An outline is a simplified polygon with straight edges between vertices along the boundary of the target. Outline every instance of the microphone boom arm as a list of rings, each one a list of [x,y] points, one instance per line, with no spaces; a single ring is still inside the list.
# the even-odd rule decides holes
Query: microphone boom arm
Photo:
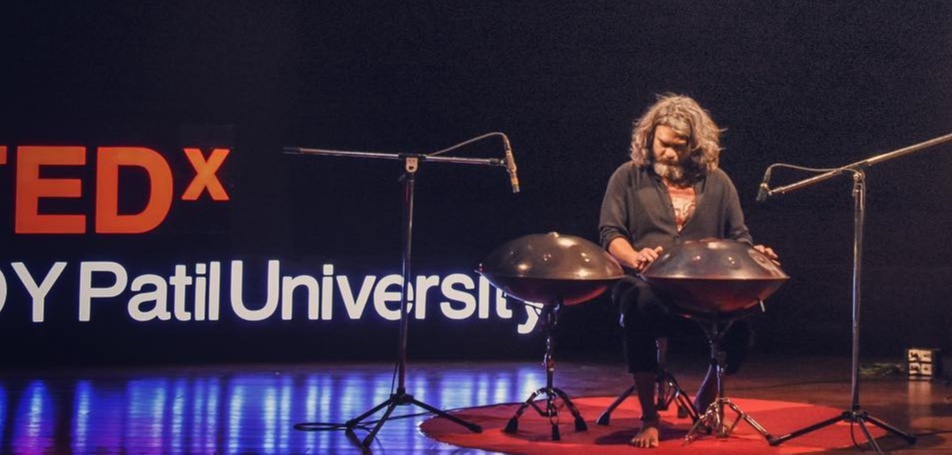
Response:
[[[354,158],[386,159],[395,160],[401,160],[407,157],[414,157],[424,161],[433,162],[478,165],[500,167],[506,167],[506,163],[502,159],[494,158],[484,159],[480,158],[446,157],[423,154],[389,153],[376,152],[346,151],[324,149],[297,147],[283,147],[284,154],[301,155],[313,155],[334,156]]]
[[[846,165],[800,181],[772,189],[768,189],[765,194],[765,198],[778,194],[786,194],[837,176],[845,172],[860,171],[865,168],[927,148],[947,142],[952,141],[952,133],[922,142]]]

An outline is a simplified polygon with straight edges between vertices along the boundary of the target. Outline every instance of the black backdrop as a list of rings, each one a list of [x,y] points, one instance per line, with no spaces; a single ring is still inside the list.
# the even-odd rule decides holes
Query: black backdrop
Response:
[[[58,261],[111,260],[168,275],[174,263],[243,259],[262,276],[268,258],[319,277],[321,264],[336,263],[370,273],[399,273],[400,168],[397,162],[283,155],[283,145],[388,152],[429,152],[492,130],[511,136],[524,192],[512,196],[502,170],[426,163],[418,175],[414,262],[418,273],[468,272],[494,247],[524,234],[557,231],[596,240],[598,208],[608,176],[626,157],[631,121],[663,91],[693,95],[725,129],[722,165],[736,183],[755,239],[776,248],[791,279],[768,303],[768,313],[755,319],[759,350],[778,353],[849,352],[852,236],[851,183],[844,177],[757,205],[753,198],[765,167],[779,161],[817,167],[837,166],[952,132],[952,8],[944,2],[512,2],[215,2],[14,2],[3,7],[0,75],[0,145],[9,146],[10,162],[0,167],[0,241],[9,294],[0,322],[8,363],[387,358],[394,353],[396,324],[379,320],[321,322],[271,319],[254,325],[224,318],[214,324],[130,323],[120,308],[84,324],[76,321],[74,272],[50,296],[45,324],[29,323],[29,299],[10,267],[19,260],[40,269]],[[866,353],[896,356],[907,346],[950,347],[950,218],[952,147],[947,144],[870,169],[864,269],[863,347]],[[135,145],[157,149],[172,163],[179,193],[190,175],[181,147],[232,147],[233,155],[219,173],[232,197],[228,204],[174,205],[164,225],[145,235],[15,235],[13,228],[16,146],[48,144],[98,146]],[[465,324],[430,318],[411,326],[411,357],[468,358],[538,355],[542,339],[515,335],[514,321],[477,321]],[[617,330],[609,304],[603,298],[566,310],[560,330],[562,350],[586,356],[617,356]],[[464,149],[465,157],[500,157],[499,142],[486,141]],[[92,167],[74,170],[88,196],[94,191]],[[62,210],[90,213],[92,201],[86,197]],[[774,186],[803,176],[777,172]]]

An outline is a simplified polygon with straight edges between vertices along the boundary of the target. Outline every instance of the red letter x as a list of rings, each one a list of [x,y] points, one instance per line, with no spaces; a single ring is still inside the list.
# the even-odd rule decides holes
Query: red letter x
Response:
[[[214,149],[206,162],[201,150],[195,148],[186,148],[184,151],[196,172],[196,175],[183,194],[182,199],[192,201],[197,199],[206,187],[213,200],[220,201],[228,201],[229,197],[215,174],[230,152],[230,149]]]

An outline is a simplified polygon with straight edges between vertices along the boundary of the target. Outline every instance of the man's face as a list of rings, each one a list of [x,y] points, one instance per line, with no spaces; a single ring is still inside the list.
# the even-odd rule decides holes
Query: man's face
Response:
[[[662,177],[673,182],[680,182],[684,177],[684,164],[688,161],[690,153],[688,136],[680,133],[666,125],[658,125],[655,129],[653,143],[652,142],[653,165],[655,172]]]

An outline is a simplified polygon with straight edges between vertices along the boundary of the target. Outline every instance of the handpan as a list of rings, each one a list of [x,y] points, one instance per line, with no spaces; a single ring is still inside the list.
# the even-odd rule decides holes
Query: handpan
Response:
[[[573,305],[587,301],[600,295],[615,281],[623,277],[624,273],[617,261],[596,244],[578,237],[551,232],[546,234],[534,234],[521,237],[506,243],[488,255],[476,270],[495,286],[515,298],[533,303]]]
[[[696,241],[685,241],[664,252],[641,273],[643,279],[669,296],[673,304],[690,313],[706,314],[729,313],[749,308],[756,305],[771,295],[789,278],[774,261],[748,244],[731,240],[705,239]]]

